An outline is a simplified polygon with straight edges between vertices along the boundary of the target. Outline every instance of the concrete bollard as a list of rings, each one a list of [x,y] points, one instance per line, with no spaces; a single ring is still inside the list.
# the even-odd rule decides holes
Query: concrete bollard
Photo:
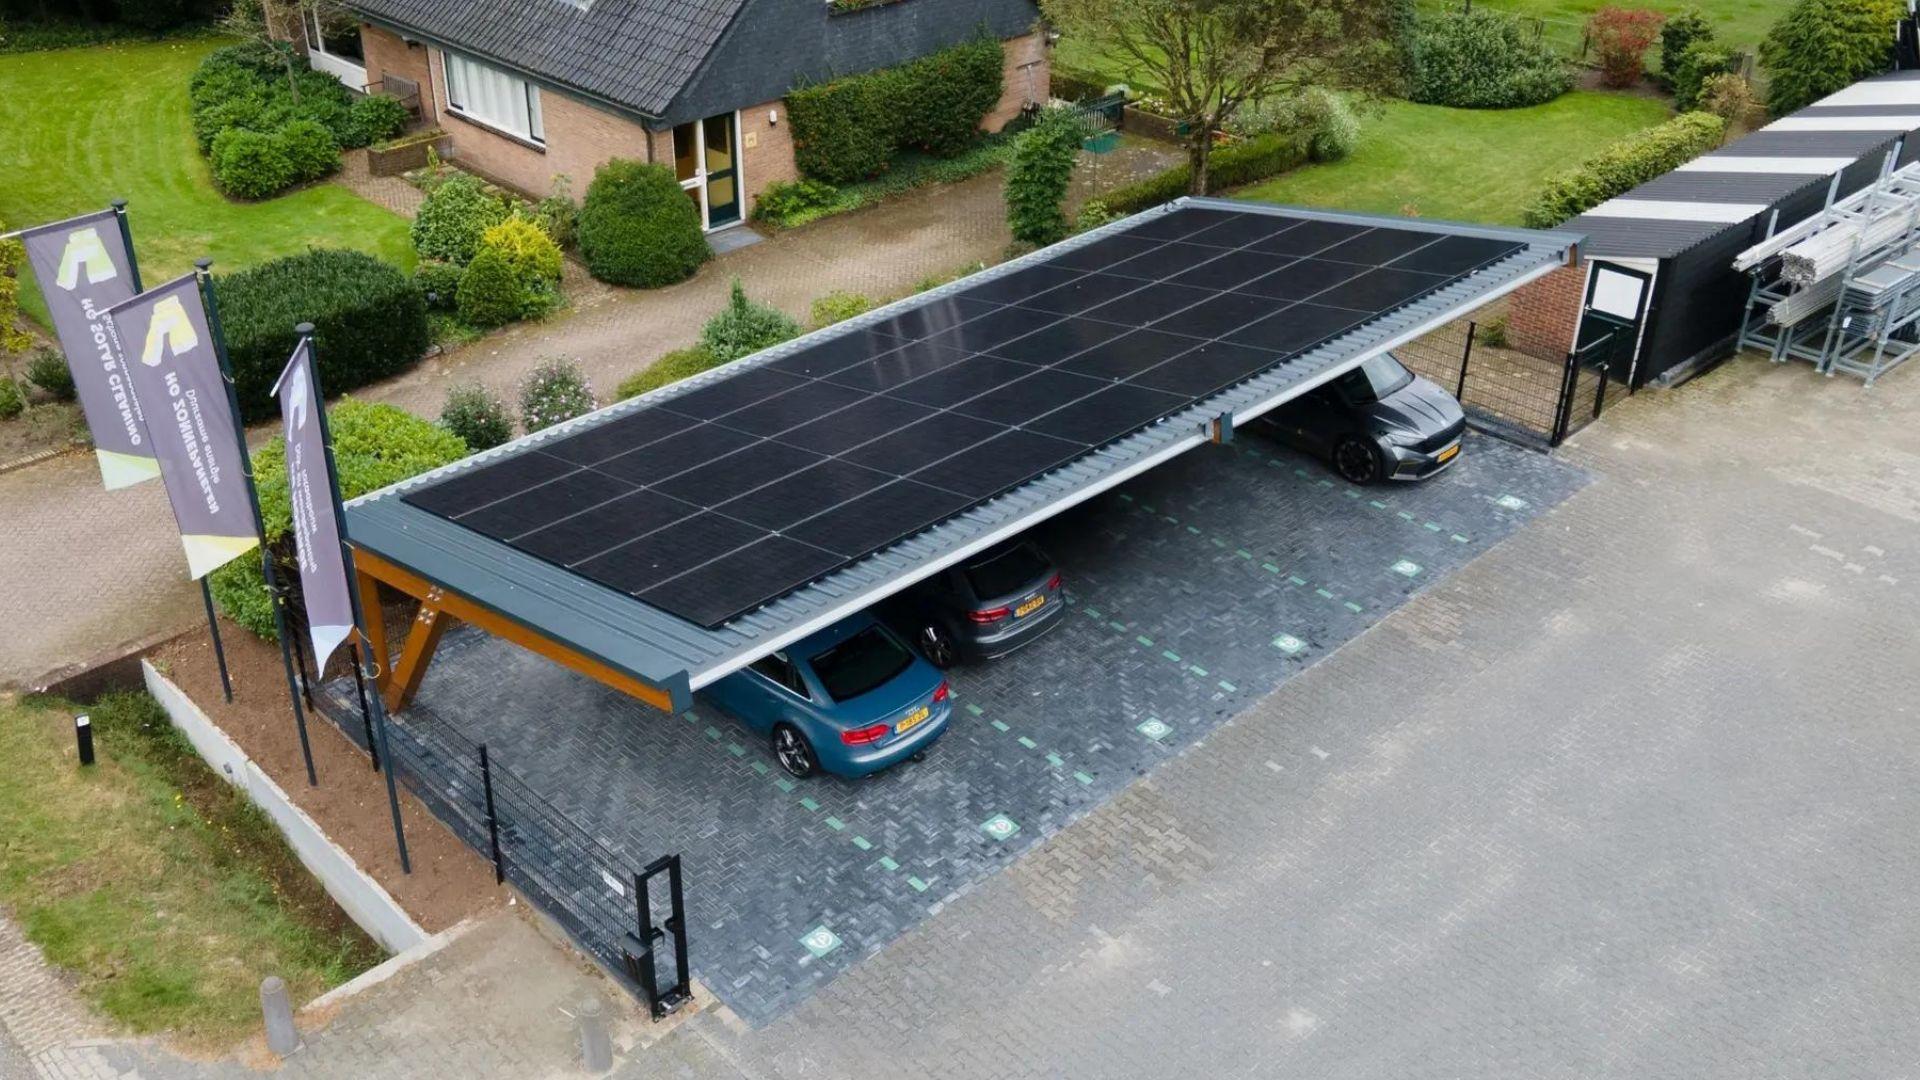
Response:
[[[260,996],[265,1025],[266,1041],[270,1051],[283,1058],[298,1050],[302,1042],[295,1026],[289,994],[283,980],[277,976],[267,976],[260,986]]]
[[[578,1026],[583,1066],[589,1073],[604,1073],[612,1067],[612,1049],[604,1003],[597,997],[590,997],[579,1004],[574,1015]]]

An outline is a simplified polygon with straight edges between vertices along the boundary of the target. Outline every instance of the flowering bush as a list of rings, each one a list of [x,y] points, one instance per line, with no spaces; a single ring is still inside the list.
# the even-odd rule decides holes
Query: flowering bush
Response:
[[[545,358],[528,374],[521,384],[520,403],[523,424],[528,433],[536,432],[585,414],[596,407],[590,384],[575,362],[562,358]]]
[[[1600,9],[1588,20],[1588,31],[1596,53],[1603,83],[1617,90],[1637,84],[1644,73],[1646,54],[1659,37],[1665,17],[1662,13],[1650,10],[1630,10],[1609,6]]]
[[[501,445],[512,439],[514,422],[504,403],[499,397],[477,382],[457,384],[449,390],[440,418],[441,425],[464,441],[471,452],[477,452]]]

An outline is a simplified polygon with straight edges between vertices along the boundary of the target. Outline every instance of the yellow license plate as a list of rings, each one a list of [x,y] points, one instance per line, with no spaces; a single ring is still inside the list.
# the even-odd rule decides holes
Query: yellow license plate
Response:
[[[1046,601],[1046,597],[1042,594],[1027,601],[1016,608],[1014,613],[1016,617],[1023,617],[1042,607]]]
[[[1447,462],[1459,454],[1461,448],[1459,444],[1455,444],[1440,453],[1437,457],[1437,461],[1441,463]]]
[[[928,719],[930,712],[930,707],[922,706],[911,713],[896,726],[896,733],[904,733]]]

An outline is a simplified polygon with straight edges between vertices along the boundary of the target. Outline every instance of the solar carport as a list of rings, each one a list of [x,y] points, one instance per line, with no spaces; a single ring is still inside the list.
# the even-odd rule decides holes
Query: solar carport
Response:
[[[381,687],[398,708],[414,693],[448,620],[464,620],[664,709],[686,709],[695,690],[958,561],[1194,448],[1359,365],[1573,260],[1576,235],[1301,210],[1211,199],[1183,199],[362,498],[349,505],[346,518],[364,587],[396,590],[420,601],[420,613]]]

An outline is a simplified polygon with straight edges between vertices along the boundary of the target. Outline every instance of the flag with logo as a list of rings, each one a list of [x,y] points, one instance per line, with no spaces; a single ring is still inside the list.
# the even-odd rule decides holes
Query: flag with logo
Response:
[[[108,336],[138,400],[143,403],[146,428],[178,524],[193,578],[197,579],[254,548],[258,542],[240,436],[196,276],[189,274],[143,293],[105,311]]]
[[[160,467],[148,443],[138,399],[112,347],[102,317],[106,310],[136,295],[131,258],[115,211],[106,210],[22,231],[19,235],[50,313],[56,336],[67,358],[81,406],[88,424],[105,486],[109,489],[126,487],[160,475]]]
[[[330,654],[354,632],[353,616],[328,463],[326,442],[317,413],[323,406],[314,393],[311,339],[302,338],[274,388],[283,416],[292,526],[316,669],[323,669]]]

